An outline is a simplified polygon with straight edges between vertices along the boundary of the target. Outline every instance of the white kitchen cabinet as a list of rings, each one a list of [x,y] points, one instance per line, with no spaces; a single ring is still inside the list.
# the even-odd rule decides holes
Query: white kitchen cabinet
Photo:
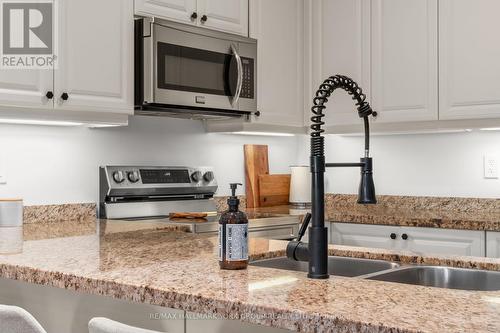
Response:
[[[288,330],[248,323],[237,320],[219,319],[215,318],[205,319],[208,316],[204,314],[198,315],[194,313],[186,312],[186,326],[185,333],[200,333],[198,332],[209,333],[236,332],[241,333],[281,333],[292,332]],[[234,288],[241,290],[241,286],[235,284]],[[249,287],[251,289],[251,283]]]
[[[439,69],[440,119],[467,119],[500,118],[500,41],[498,33],[500,29],[500,21],[497,16],[500,11],[500,2],[496,0],[439,0]]]
[[[54,80],[55,107],[67,110],[77,110],[133,114],[133,1],[109,0],[105,1],[93,0],[65,0],[59,2],[59,44],[58,67],[55,71]],[[67,94],[67,101],[62,98],[63,94]]]
[[[197,13],[197,0],[135,0],[135,13],[138,15],[149,16],[153,16],[183,23],[196,23],[196,19],[192,18],[193,13]]]
[[[241,35],[248,36],[248,25],[249,5],[248,0],[198,0],[198,12],[201,16],[199,22],[201,26],[216,30],[218,30]],[[206,15],[206,20],[202,17]]]
[[[487,257],[496,258],[500,258],[500,232],[487,231],[486,234],[486,255]]]
[[[401,240],[404,248],[416,253],[431,254],[458,255],[463,256],[476,256],[485,257],[485,235],[484,231],[459,230],[431,228],[401,227],[401,236],[407,235],[407,240]]]
[[[137,15],[152,16],[183,23],[201,26],[211,29],[248,36],[248,0],[135,0],[135,12]]]
[[[53,100],[46,97],[47,92],[53,91],[53,71],[48,69],[29,70],[4,69],[0,71],[0,105],[7,107],[11,106],[16,107],[16,106],[27,107],[42,109],[53,109]]]
[[[484,231],[476,231],[432,228],[391,226],[358,224],[352,223],[332,223],[331,234],[331,239],[333,244],[364,247],[381,248],[395,250],[408,250],[416,253],[423,254],[457,255],[466,256],[485,256],[485,235]]]
[[[438,62],[437,17],[438,5],[437,0],[373,0],[371,14],[371,92],[372,108],[378,112],[377,122],[394,122],[432,120],[438,120]]]
[[[252,116],[250,122],[243,119],[206,122],[206,129],[210,132],[235,132],[244,131],[304,133],[304,60],[303,56],[304,46],[304,35],[303,31],[304,13],[303,0],[250,0],[250,37],[256,39],[258,51],[257,62],[257,108],[261,116]]]
[[[401,247],[400,240],[397,236],[400,232],[400,228],[396,226],[385,226],[360,224],[344,223],[332,223],[330,239],[332,244],[362,247],[396,249]],[[392,233],[394,239],[390,238]]]
[[[371,98],[370,83],[370,12],[371,2],[362,0],[308,0],[309,11],[307,28],[311,30],[306,36],[306,65],[311,74],[309,78],[306,97],[305,120],[308,125],[311,114],[310,109],[312,105],[313,96],[321,83],[330,76],[337,74],[347,75],[357,82],[367,95],[369,103]],[[354,102],[345,91],[336,91],[329,100],[325,113],[326,126],[341,125],[361,124]]]
[[[0,117],[28,121],[33,120],[66,121],[96,124],[127,124],[129,114],[133,114],[133,0],[112,0],[104,2],[93,0],[56,0],[55,3],[58,16],[55,35],[58,39],[54,54],[57,58],[56,66],[52,69],[28,70],[0,70]],[[54,94],[52,99],[46,97],[48,92]],[[63,92],[67,94],[67,100],[62,99]]]
[[[437,61],[437,0],[378,0],[370,1],[332,0],[312,1],[312,14],[309,18],[313,28],[311,48],[317,52],[316,58],[313,54],[309,67],[312,72],[311,100],[319,84],[327,77],[336,74],[343,74],[349,76],[359,84],[378,116],[373,123],[387,123],[438,120]],[[327,106],[325,119],[327,128],[335,129],[344,125],[362,127],[362,123],[358,116],[354,102],[345,91],[334,93]]]
[[[294,126],[303,126],[303,59],[302,55],[303,47],[303,4],[301,0],[251,0],[251,10],[250,14],[251,26],[250,37],[258,39],[257,78],[258,106],[261,116],[254,119],[255,124],[261,123]]]
[[[130,325],[160,332],[179,333],[185,333],[184,311],[135,302],[130,302],[100,295],[93,295],[78,291],[67,290],[55,287],[34,284],[10,279],[0,278],[0,304],[7,304],[22,307],[32,314],[47,332],[74,333],[88,333],[88,321],[94,317],[106,317]],[[0,329],[4,333],[5,330]]]

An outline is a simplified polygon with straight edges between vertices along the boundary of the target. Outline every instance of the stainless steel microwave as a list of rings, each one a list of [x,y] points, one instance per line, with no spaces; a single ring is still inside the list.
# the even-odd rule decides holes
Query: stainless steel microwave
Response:
[[[196,118],[240,117],[257,112],[257,82],[256,78],[257,58],[257,41],[253,39],[170,22],[159,19],[145,18],[136,18],[135,24],[135,114],[159,115]]]

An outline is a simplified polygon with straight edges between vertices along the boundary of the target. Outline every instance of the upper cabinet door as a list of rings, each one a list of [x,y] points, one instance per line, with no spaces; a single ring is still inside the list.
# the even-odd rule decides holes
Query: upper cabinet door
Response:
[[[59,2],[59,68],[55,70],[55,108],[76,109],[83,111],[95,111],[133,114],[133,0],[108,0],[104,1],[96,0],[65,0]]]
[[[47,92],[53,92],[53,70],[35,70],[13,69],[0,70],[0,107],[24,107],[42,109],[53,109],[53,100],[46,97]]]
[[[249,9],[248,0],[198,0],[198,15],[199,23],[202,26],[216,30],[248,36],[248,11]]]
[[[15,69],[0,69],[0,107],[4,107],[8,108],[15,107],[23,107],[35,109],[40,109],[44,110],[53,108],[53,100],[46,97],[47,93],[53,92],[53,69]],[[26,40],[26,36],[23,36]]]
[[[377,122],[392,122],[434,120],[438,120],[438,74],[437,15],[438,7],[437,0],[373,0],[371,14],[372,80],[371,92],[372,108],[378,112]]]
[[[184,23],[196,23],[196,18],[192,15],[197,12],[197,0],[135,0],[135,13],[139,15],[154,16]],[[201,16],[197,15],[198,19]]]
[[[255,123],[299,127],[303,127],[303,106],[304,82],[303,51],[303,8],[301,0],[250,0],[250,11],[251,29],[250,36],[258,40],[257,82],[258,109],[261,113],[260,117],[255,117]]]
[[[500,31],[500,21],[497,16],[500,11],[500,0],[439,0],[439,30],[440,98],[440,119],[461,119],[496,118],[500,117],[500,40],[498,32]]]
[[[312,30],[306,34],[307,42],[306,63],[312,73],[307,91],[305,117],[308,125],[311,114],[310,109],[312,105],[313,97],[321,82],[330,76],[340,74],[348,76],[357,82],[370,101],[370,38],[369,34],[370,10],[370,1],[360,0],[309,0],[309,24],[305,27]],[[327,126],[350,125],[361,125],[362,123],[358,116],[354,102],[345,91],[335,91],[327,104],[325,121]]]

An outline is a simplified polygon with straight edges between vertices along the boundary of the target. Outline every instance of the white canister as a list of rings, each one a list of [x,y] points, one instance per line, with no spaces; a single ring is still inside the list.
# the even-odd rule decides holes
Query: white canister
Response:
[[[23,244],[23,203],[22,199],[0,199],[0,254],[14,254],[22,252]]]
[[[0,254],[4,255],[5,254],[17,254],[22,252],[23,248],[23,226],[19,227],[0,227]]]
[[[22,199],[0,199],[0,227],[21,227],[23,224],[23,203]]]
[[[303,207],[311,205],[311,175],[309,166],[291,166],[291,171],[290,194],[289,201],[292,206],[296,206]]]

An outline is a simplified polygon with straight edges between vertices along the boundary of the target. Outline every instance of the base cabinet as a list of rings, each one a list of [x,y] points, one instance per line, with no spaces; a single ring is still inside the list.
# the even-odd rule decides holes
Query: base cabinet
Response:
[[[407,239],[402,241],[404,248],[416,253],[423,253],[421,254],[431,253],[449,255],[474,256],[485,257],[485,235],[484,231],[457,230],[429,228],[408,228],[404,227],[401,229],[402,235],[406,235]]]
[[[487,231],[486,234],[486,255],[487,257],[496,258],[500,258],[500,232]]]
[[[291,331],[283,329],[264,326],[242,322],[238,320],[230,320],[213,318],[203,319],[208,317],[187,312],[186,317],[186,333],[197,333],[201,332],[206,333],[224,333],[228,332],[249,333],[280,333],[291,332]]]
[[[13,305],[24,308],[37,319],[47,332],[62,333],[88,333],[88,321],[94,317],[104,317],[133,326],[160,332],[179,333],[184,333],[184,311],[156,306],[119,300],[109,297],[86,294],[53,287],[44,286],[13,280],[0,278],[0,304]]]
[[[398,242],[400,241],[391,238],[391,233],[396,237],[400,227],[355,224],[339,223],[332,223],[330,230],[330,239],[333,244],[342,245],[363,247],[380,248],[394,249],[399,247]]]
[[[431,228],[388,226],[347,223],[332,223],[330,239],[333,244],[353,246],[390,249],[393,250],[406,250],[420,254],[458,255],[465,256],[485,256],[485,247],[486,239],[484,231],[477,231]],[[500,235],[497,242],[500,246]]]

